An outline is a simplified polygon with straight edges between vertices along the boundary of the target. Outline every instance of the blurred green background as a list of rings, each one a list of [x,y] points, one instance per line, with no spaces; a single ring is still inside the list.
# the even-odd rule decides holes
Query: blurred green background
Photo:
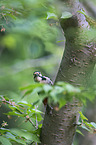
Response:
[[[0,6],[1,17],[0,22],[0,26],[1,30],[0,35],[0,94],[5,95],[3,94],[8,94],[13,91],[18,93],[19,88],[22,86],[27,85],[33,82],[33,72],[36,71],[41,71],[43,75],[47,75],[47,76],[51,77],[52,80],[54,80],[63,51],[64,43],[64,41],[59,43],[57,42],[59,41],[63,39],[64,39],[63,34],[60,28],[60,26],[57,20],[49,19],[48,13],[55,12],[55,10],[52,5],[54,1],[50,0],[17,0],[12,1],[10,0],[6,1],[2,0]]]

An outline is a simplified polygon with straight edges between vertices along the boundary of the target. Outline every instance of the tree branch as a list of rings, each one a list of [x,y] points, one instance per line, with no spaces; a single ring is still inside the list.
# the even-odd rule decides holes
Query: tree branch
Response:
[[[3,100],[0,99],[2,102],[10,105],[14,107],[14,106],[18,106],[20,105],[16,105],[15,102],[13,102],[9,100],[8,101],[2,96],[1,95],[2,99]],[[29,121],[32,125],[33,126],[37,129],[37,125],[36,127],[35,125],[31,119],[31,118],[27,115],[25,116],[26,120],[25,122]],[[24,114],[20,111],[19,109],[19,113],[22,114]]]

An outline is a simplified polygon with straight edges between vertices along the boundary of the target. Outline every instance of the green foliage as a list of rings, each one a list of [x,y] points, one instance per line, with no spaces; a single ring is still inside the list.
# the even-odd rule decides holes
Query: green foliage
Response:
[[[79,88],[75,87],[70,84],[63,82],[57,82],[55,85],[51,86],[47,84],[43,84],[37,83],[32,84],[20,88],[23,92],[24,90],[24,94],[21,100],[17,101],[17,102],[12,99],[7,98],[9,97],[4,96],[0,96],[0,101],[4,104],[9,106],[10,110],[8,113],[4,113],[8,116],[17,116],[24,119],[26,124],[27,123],[29,122],[32,126],[32,130],[30,131],[26,129],[18,129],[14,128],[10,129],[7,129],[4,127],[8,126],[7,122],[3,121],[2,126],[0,130],[1,137],[0,140],[2,144],[4,144],[4,140],[6,137],[6,143],[11,144],[14,142],[21,144],[25,144],[25,145],[33,142],[34,143],[38,143],[41,141],[39,140],[40,134],[40,130],[42,126],[42,125],[41,121],[43,120],[43,116],[41,115],[45,114],[38,108],[40,105],[42,101],[43,103],[44,98],[48,97],[48,104],[51,105],[59,104],[59,107],[57,111],[62,107],[68,102],[72,102],[75,99],[82,103],[83,101],[85,104],[86,100],[87,99],[88,99],[91,93],[89,95],[89,91]],[[90,123],[86,122],[89,120],[81,113],[83,112],[78,112],[80,113],[81,121],[82,122],[78,122],[78,126],[81,127],[86,130],[92,132],[96,129],[96,123],[92,122]],[[76,131],[81,134],[83,133],[79,130]],[[92,101],[94,98],[93,96],[90,100]]]
[[[38,93],[40,94],[40,97],[38,101],[41,101],[39,102],[43,101],[44,97],[45,99],[47,95],[48,97],[48,102],[50,105],[53,101],[53,104],[55,104],[59,103],[60,107],[60,108],[66,104],[68,100],[69,101],[72,101],[73,99],[74,94],[76,95],[80,95],[81,90],[78,88],[76,88],[69,84],[62,82],[58,82],[55,86],[51,86],[47,84],[43,85],[45,84],[40,84],[36,83],[35,86],[33,83],[33,86],[27,86],[23,88],[21,88],[21,90],[26,89],[26,93],[25,91],[24,96],[31,91],[31,95],[35,95],[33,94]]]
[[[85,105],[86,105],[86,100],[90,100],[91,102],[95,97],[95,93],[96,95],[95,87],[94,89],[90,88],[87,89],[75,87],[70,84],[63,82],[58,82],[53,86],[51,86],[47,84],[43,85],[45,84],[41,84],[35,83],[35,84],[20,88],[22,89],[20,90],[24,90],[25,89],[26,91],[23,96],[23,97],[27,95],[29,93],[31,93],[31,98],[33,94],[34,97],[34,94],[39,93],[40,95],[39,99],[37,96],[37,100],[34,100],[38,102],[38,101],[42,102],[44,98],[46,98],[47,95],[48,97],[48,103],[51,104],[51,103],[55,104],[59,103],[59,107],[61,108],[63,106],[68,102],[73,101],[73,98],[75,98]]]
[[[33,57],[31,58],[36,58],[44,55],[45,51],[51,51],[54,46],[53,43],[56,39],[56,35],[57,31],[55,27],[50,27],[50,25],[48,24],[46,19],[49,13],[53,11],[54,11],[54,7],[52,8],[51,4],[53,4],[53,2],[48,0],[45,3],[45,0],[35,0],[37,1],[31,0],[23,0],[25,1],[19,0],[14,0],[13,2],[10,0],[6,1],[2,1],[1,4],[1,14],[0,12],[1,18],[1,22],[2,30],[3,32],[3,27],[7,33],[7,35],[3,37],[1,41],[1,45],[14,52],[17,48],[19,50],[19,54],[18,57],[22,55],[22,58],[28,58],[28,56]],[[22,42],[26,42],[27,43],[22,43]],[[15,24],[15,28],[14,26]],[[50,48],[49,46],[50,44]],[[27,47],[27,51],[26,49]]]
[[[89,120],[81,113],[83,112],[79,112],[80,116],[82,120]]]
[[[76,132],[82,135],[83,136],[84,136],[82,132],[78,129],[76,129]]]
[[[28,143],[36,142],[40,142],[39,139],[39,135],[40,129],[42,126],[40,123],[43,118],[42,118],[41,114],[42,114],[44,113],[37,109],[38,107],[31,104],[33,103],[28,103],[25,101],[21,101],[17,102],[17,103],[10,99],[9,99],[6,97],[1,96],[0,99],[1,102],[5,104],[8,104],[8,106],[10,109],[10,110],[8,113],[4,113],[8,116],[12,115],[20,117],[25,118],[25,123],[30,122],[33,128],[34,129],[30,132],[29,130],[19,129],[15,129],[15,128],[8,130],[10,129],[6,129],[3,127],[7,126],[7,123],[5,122],[2,123],[2,127],[0,129],[0,134],[2,135],[0,139],[0,141],[3,145],[5,143],[4,140],[6,137],[6,144],[10,144],[11,145],[13,141],[14,142],[22,144],[26,144],[25,145]]]
[[[11,143],[6,137],[0,136],[0,141],[2,144],[3,145],[13,145]]]
[[[9,144],[7,145],[12,145],[12,143],[15,143],[16,141],[16,143],[25,145],[30,143],[33,142],[40,142],[38,138],[35,134],[35,133],[30,132],[27,130],[13,129],[8,130],[8,129],[1,128],[0,131],[0,132],[2,136],[0,136],[0,142],[5,145]],[[1,133],[3,132],[4,129],[5,131],[5,133]],[[5,142],[6,140],[6,144]]]
[[[80,120],[77,125],[81,128],[91,133],[95,134],[96,132],[96,123],[94,122],[90,122],[89,124],[88,119],[88,118],[85,117],[82,112],[79,112],[80,116]],[[81,131],[77,129],[77,133],[78,133],[84,136],[82,132]]]

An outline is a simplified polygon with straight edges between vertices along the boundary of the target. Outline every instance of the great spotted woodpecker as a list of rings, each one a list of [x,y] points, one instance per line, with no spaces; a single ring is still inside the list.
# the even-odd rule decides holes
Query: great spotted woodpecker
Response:
[[[34,78],[34,81],[37,82],[46,84],[53,85],[53,83],[50,78],[46,77],[47,76],[42,76],[42,75],[39,71],[35,71],[33,74]],[[48,98],[46,98],[43,100],[43,103],[46,107],[48,100]]]
[[[46,84],[53,85],[53,83],[50,78],[46,77],[47,76],[42,76],[42,74],[40,72],[36,71],[33,73],[35,82],[38,82]]]

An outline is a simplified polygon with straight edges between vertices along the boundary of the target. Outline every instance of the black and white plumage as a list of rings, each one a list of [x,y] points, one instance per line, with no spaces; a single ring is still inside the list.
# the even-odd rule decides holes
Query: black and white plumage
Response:
[[[38,82],[46,84],[53,85],[53,83],[50,78],[49,78],[45,76],[41,76],[43,75],[39,72],[37,71],[36,70],[33,74],[35,82]]]
[[[53,83],[50,78],[46,77],[47,76],[42,76],[42,74],[40,72],[36,71],[33,73],[34,79],[34,81],[37,82],[46,84],[53,85]],[[48,98],[46,97],[43,101],[44,106],[46,107],[47,106]]]

